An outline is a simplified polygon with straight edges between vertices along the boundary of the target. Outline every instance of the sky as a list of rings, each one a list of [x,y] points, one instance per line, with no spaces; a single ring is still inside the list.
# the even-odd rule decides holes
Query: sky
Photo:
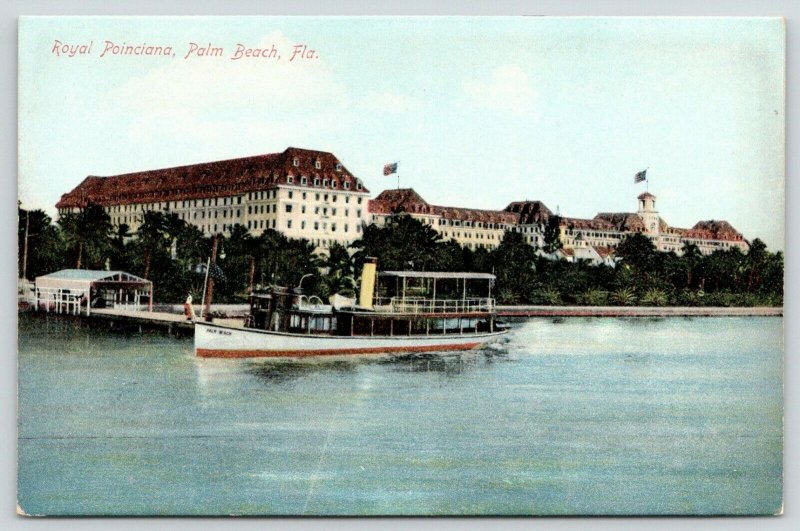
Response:
[[[330,151],[375,194],[398,185],[395,176],[382,176],[383,164],[399,161],[400,186],[413,188],[432,205],[501,209],[515,200],[539,200],[568,217],[592,217],[598,212],[635,212],[637,195],[647,189],[656,196],[659,213],[671,226],[690,227],[700,220],[726,219],[749,239],[762,238],[772,250],[784,250],[784,122],[785,32],[781,18],[675,18],[425,17],[323,18],[211,17],[169,18],[56,17],[21,19],[19,35],[19,198],[25,208],[42,208],[55,217],[55,202],[89,175],[109,175],[282,151],[289,146]],[[109,44],[172,46],[168,56],[101,55]],[[280,58],[232,58],[238,46],[276,50]],[[93,43],[89,54],[53,53],[56,40],[67,47]],[[192,44],[222,48],[222,56],[186,55]],[[649,182],[634,185],[633,175],[646,168]],[[295,45],[305,45],[306,56],[289,60]]]

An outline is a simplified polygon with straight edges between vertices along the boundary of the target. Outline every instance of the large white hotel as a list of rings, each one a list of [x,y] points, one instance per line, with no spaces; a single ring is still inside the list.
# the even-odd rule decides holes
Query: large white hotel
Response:
[[[289,147],[284,152],[105,177],[89,176],[73,190],[63,195],[56,206],[59,213],[74,212],[91,203],[103,206],[115,226],[126,224],[135,232],[147,211],[173,212],[208,235],[228,233],[235,224],[244,225],[254,236],[266,229],[273,229],[293,238],[305,238],[323,251],[335,242],[347,245],[360,238],[363,228],[370,223],[382,225],[393,216],[409,215],[436,229],[445,240],[453,240],[472,249],[497,247],[506,230],[520,232],[531,245],[541,247],[544,243],[544,229],[554,214],[540,201],[511,202],[504,210],[487,210],[430,205],[412,189],[385,190],[374,199],[360,181],[331,153]],[[680,253],[684,243],[693,243],[705,254],[721,249],[738,248],[746,252],[749,246],[743,236],[724,220],[699,221],[690,229],[671,227],[660,217],[652,193],[639,195],[636,213],[600,213],[590,219],[558,217],[563,257],[569,260],[580,259],[602,262],[627,235],[638,233],[648,236],[659,250]]]

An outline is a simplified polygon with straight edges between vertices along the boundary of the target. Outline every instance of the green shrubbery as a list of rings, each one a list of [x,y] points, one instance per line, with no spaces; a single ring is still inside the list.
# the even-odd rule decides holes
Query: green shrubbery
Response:
[[[360,265],[366,256],[378,257],[380,270],[468,271],[494,273],[497,279],[494,291],[499,304],[569,305],[730,306],[781,306],[783,301],[783,253],[770,253],[759,239],[753,241],[747,254],[735,248],[703,256],[694,245],[685,245],[682,256],[657,251],[649,239],[639,233],[627,238],[617,247],[617,267],[551,260],[538,254],[519,232],[506,232],[499,246],[493,250],[464,248],[452,240],[445,242],[433,227],[406,216],[393,217],[385,227],[368,226],[349,249],[334,244],[327,255],[317,255],[310,241],[290,239],[270,228],[253,237],[245,227],[235,224],[227,237],[218,236],[218,263],[227,278],[215,287],[215,302],[244,301],[251,288],[271,284],[295,287],[302,278],[305,291],[325,297],[333,292],[354,296]],[[55,225],[43,211],[19,211],[20,256],[22,257],[26,218],[28,222],[27,278],[31,278],[62,268],[122,269],[154,280],[156,302],[182,302],[190,291],[200,296],[204,278],[193,271],[198,264],[205,264],[211,252],[212,240],[173,213],[147,212],[137,234],[131,234],[125,224],[113,230],[107,214],[100,207],[90,206],[78,213],[65,215]],[[548,242],[550,250],[558,247],[556,240]]]

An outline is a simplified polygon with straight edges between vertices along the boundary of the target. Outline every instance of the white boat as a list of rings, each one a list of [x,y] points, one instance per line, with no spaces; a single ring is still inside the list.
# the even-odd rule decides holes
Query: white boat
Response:
[[[495,305],[491,293],[495,276],[483,273],[460,273],[389,271],[376,275],[374,258],[364,264],[359,302],[344,307],[311,302],[297,290],[275,288],[251,295],[251,312],[243,328],[202,322],[195,323],[195,353],[201,357],[296,357],[338,355],[359,355],[464,350],[473,349],[497,340],[508,331],[495,322]]]

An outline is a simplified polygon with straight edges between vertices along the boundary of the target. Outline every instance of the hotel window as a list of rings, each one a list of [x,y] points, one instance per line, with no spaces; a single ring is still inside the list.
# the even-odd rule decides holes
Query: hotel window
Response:
[[[294,180],[294,177],[290,175],[288,176],[287,177],[287,183],[289,184],[293,184]]]
[[[293,198],[293,193],[294,192],[290,191],[288,193],[288,198],[291,199]]]
[[[346,224],[344,224],[344,232],[348,232],[348,225]]]
[[[358,209],[356,212],[357,217],[361,218],[360,217],[362,216],[362,212],[361,209]]]
[[[273,204],[272,207],[272,212],[275,213],[277,212],[277,204]]]
[[[274,229],[276,225],[276,221],[274,218],[272,221],[272,228]]]
[[[335,216],[336,214],[336,209],[334,208],[332,208],[332,215]]]
[[[307,183],[307,177],[303,176],[301,178],[301,183],[302,185],[306,185]]]
[[[314,222],[314,230],[319,230],[319,222]]]
[[[252,206],[248,206],[248,214],[252,214]]]
[[[236,211],[236,216],[239,217],[241,216],[241,212],[238,208]]]
[[[314,212],[315,214],[319,214],[319,209],[320,211],[319,207],[315,207],[315,211]]]
[[[301,213],[304,214],[306,213],[306,207],[305,205],[301,205]]]
[[[237,204],[241,204],[242,202],[242,198],[241,196],[237,198]]]
[[[327,202],[329,198],[329,195],[328,194],[324,194],[324,201],[326,201]]]
[[[345,196],[345,203],[349,203],[350,196],[349,198],[349,196]]]
[[[332,188],[335,189],[336,189],[338,184],[337,181],[333,181],[332,179],[331,184]]]
[[[306,200],[307,195],[306,192],[303,192],[302,195],[302,199],[305,200]]]
[[[293,166],[298,167],[299,167],[299,160],[298,158],[294,158],[293,161]]]
[[[292,211],[292,206],[291,204],[287,204],[286,203],[285,208],[286,213],[291,213]]]
[[[335,202],[337,201],[337,196],[336,194],[332,194],[332,201]]]
[[[345,209],[345,217],[349,216],[349,209]]]
[[[305,229],[305,221],[301,221],[301,229]]]
[[[334,222],[331,226],[331,231],[334,232],[336,231],[336,225]]]
[[[320,199],[320,194],[318,193],[315,194],[315,198],[318,202]]]
[[[292,225],[292,220],[287,220],[287,228],[290,229],[291,229]]]
[[[362,198],[360,197],[357,198],[357,203],[360,204],[362,203]]]

